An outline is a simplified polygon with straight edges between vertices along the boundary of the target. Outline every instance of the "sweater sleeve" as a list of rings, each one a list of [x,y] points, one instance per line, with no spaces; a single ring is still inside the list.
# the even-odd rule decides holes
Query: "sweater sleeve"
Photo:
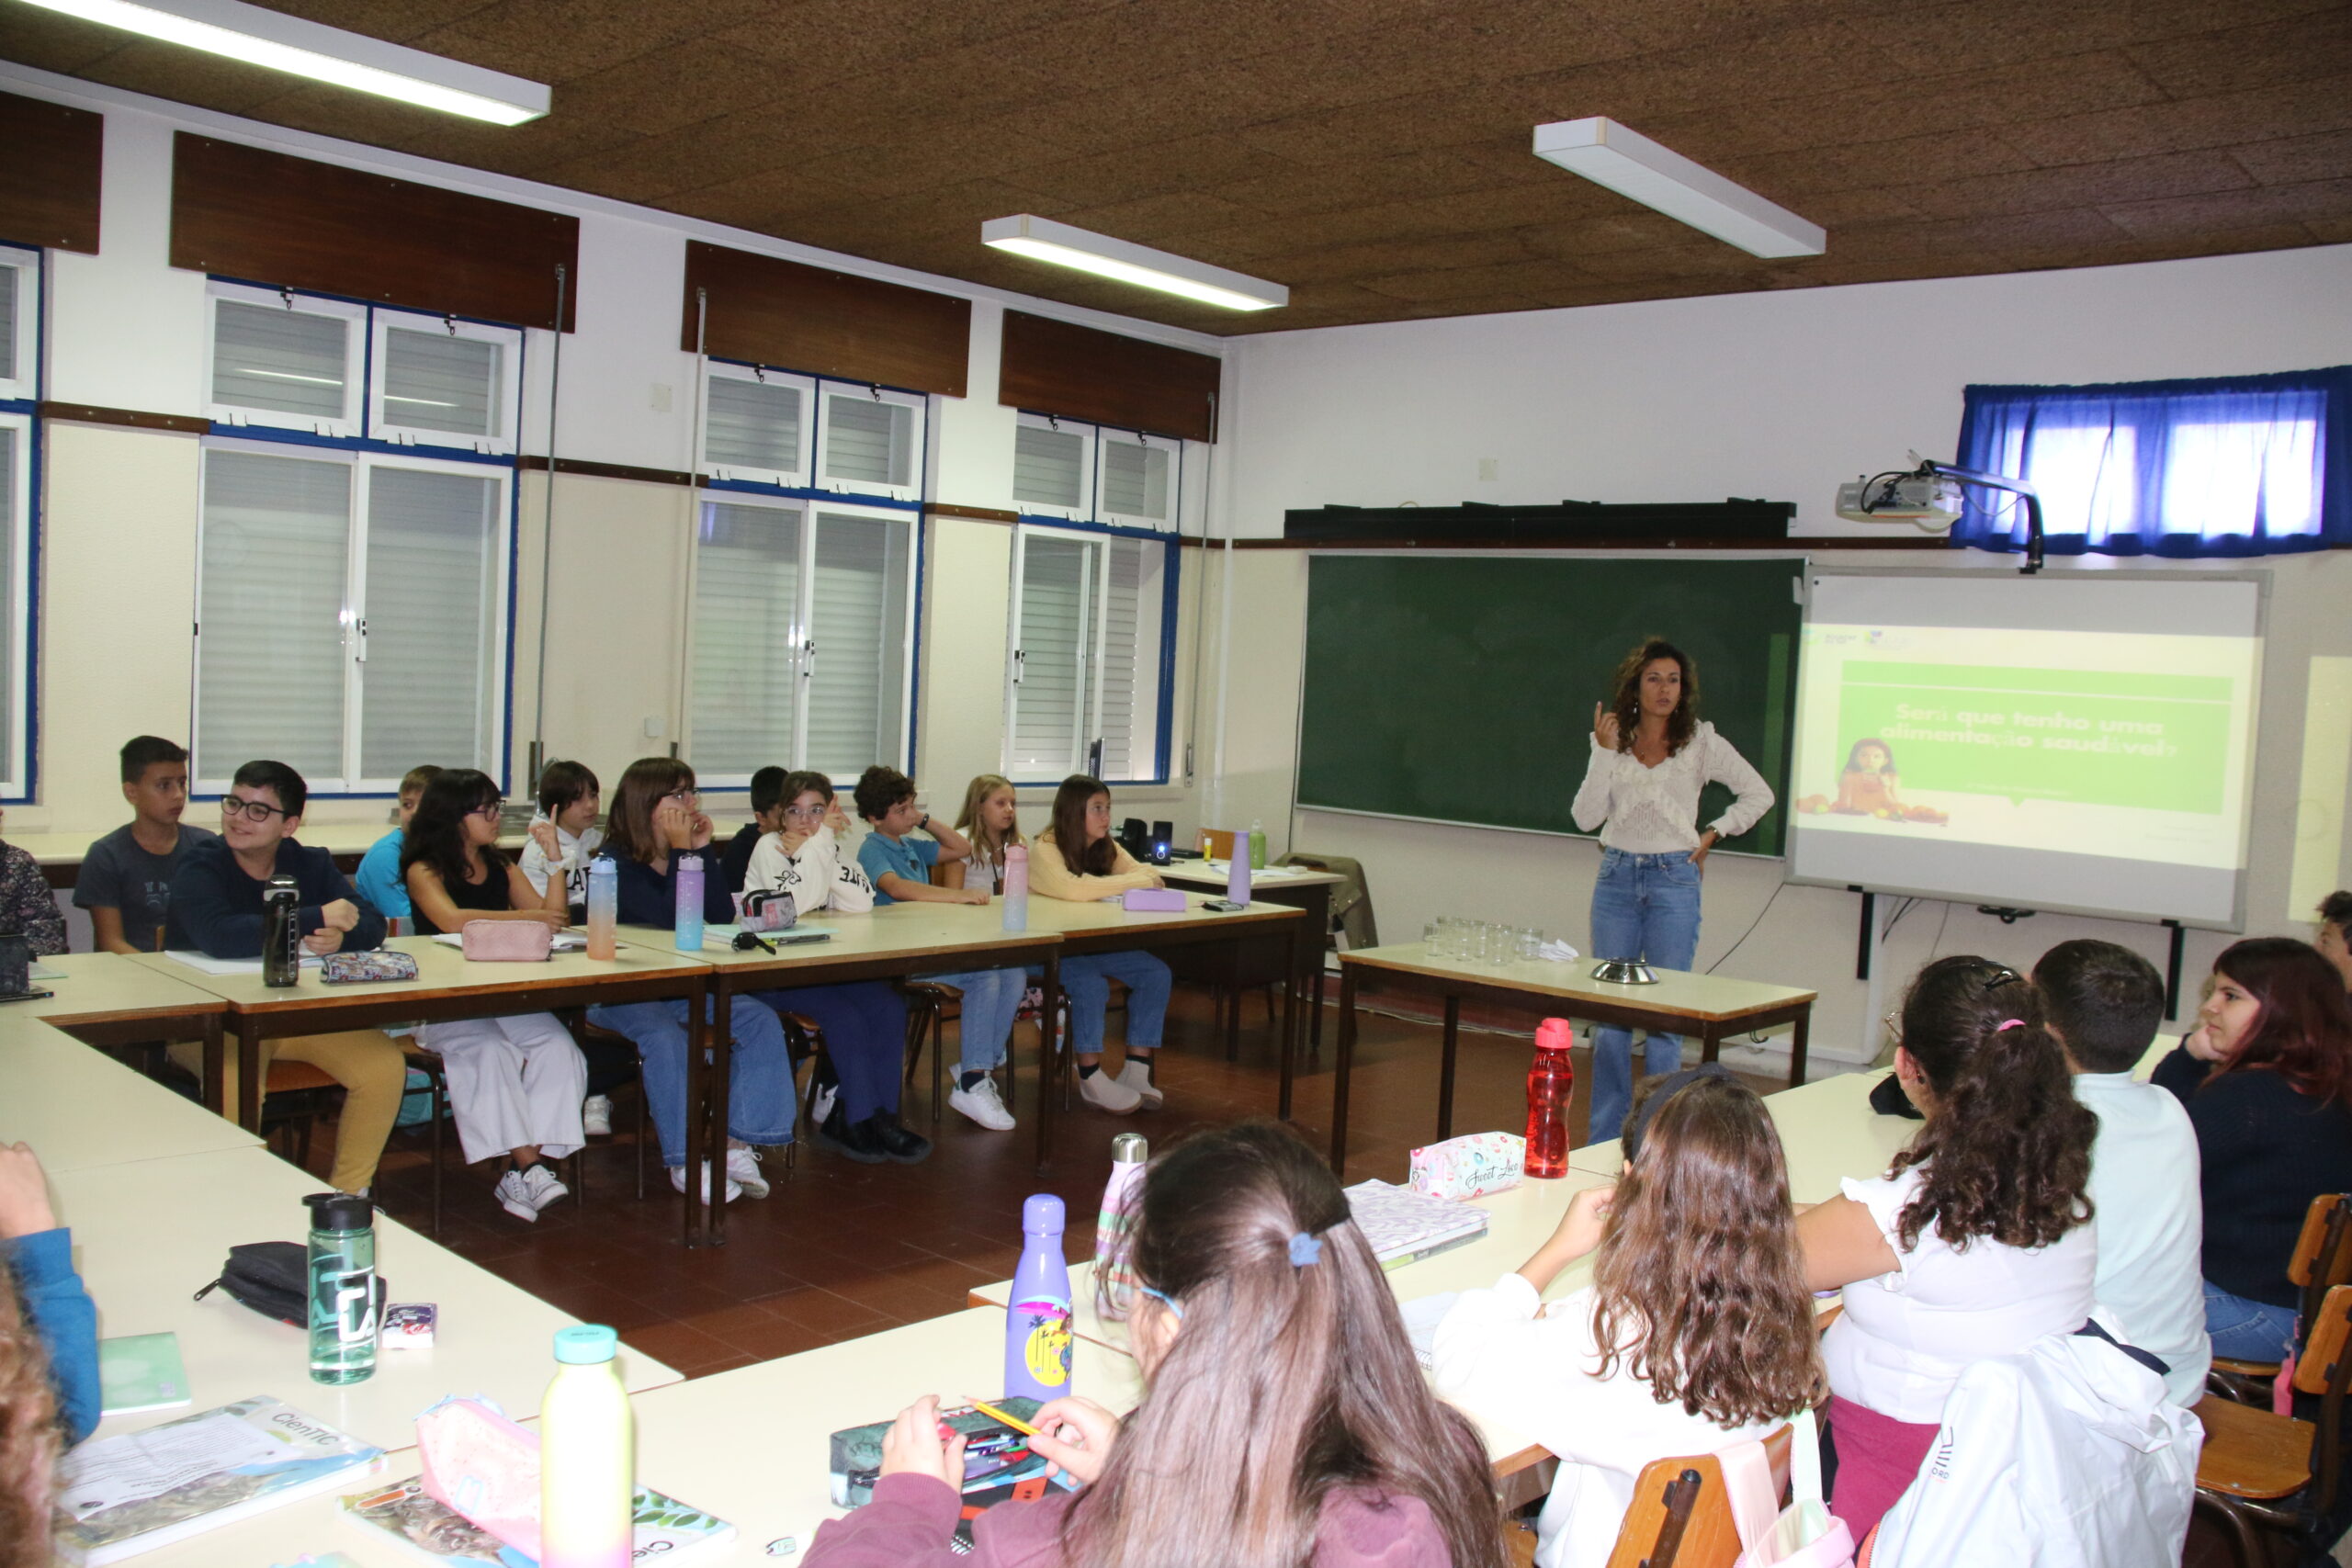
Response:
[[[24,1235],[6,1245],[6,1257],[15,1272],[31,1324],[47,1351],[57,1398],[60,1422],[69,1445],[84,1440],[97,1425],[102,1405],[95,1305],[72,1265],[70,1232],[62,1227]]]
[[[355,904],[358,912],[357,925],[345,933],[340,950],[347,952],[371,950],[380,947],[390,931],[385,915],[356,888],[334,863],[332,853],[322,848],[308,850],[317,872],[327,887],[327,895],[322,903],[345,899]],[[305,934],[315,928],[305,924]]]
[[[2191,1055],[2183,1045],[2165,1055],[2152,1071],[2150,1082],[2169,1091],[2186,1105],[2209,1074],[2210,1065]]]
[[[1071,873],[1056,844],[1042,841],[1034,848],[1030,859],[1030,891],[1035,895],[1068,901],[1095,901],[1119,896],[1131,889],[1155,886],[1157,875],[1137,864],[1120,848],[1111,874],[1102,875]]]
[[[1611,803],[1611,774],[1614,770],[1615,753],[1604,748],[1596,738],[1590,741],[1587,773],[1571,805],[1572,817],[1580,831],[1597,831],[1609,818]]]
[[[1761,775],[1726,739],[1711,728],[1707,739],[1707,750],[1702,761],[1704,780],[1723,784],[1733,789],[1736,799],[1710,827],[1723,838],[1736,837],[1748,830],[1775,804],[1774,793]]]
[[[65,921],[36,859],[23,848],[9,844],[0,857],[0,919],[5,919],[9,929],[23,933],[35,955],[60,954],[68,950]]]
[[[265,919],[259,909],[239,909],[223,877],[241,874],[224,856],[188,856],[172,880],[171,921],[203,953],[216,959],[250,959],[260,955]]]
[[[1058,1530],[1071,1495],[1050,1488],[1042,1501],[1002,1503],[980,1514],[973,1525],[974,1548],[969,1556],[959,1554],[950,1544],[962,1511],[957,1495],[936,1478],[900,1472],[878,1479],[869,1504],[819,1526],[805,1559],[807,1568],[939,1568],[977,1563],[981,1568],[1047,1568],[1064,1561],[1057,1548]]]

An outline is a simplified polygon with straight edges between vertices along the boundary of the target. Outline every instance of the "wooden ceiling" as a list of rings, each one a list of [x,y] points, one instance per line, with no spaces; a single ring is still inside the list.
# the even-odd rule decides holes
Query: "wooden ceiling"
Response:
[[[2352,242],[2352,5],[2298,0],[277,0],[276,9],[554,85],[554,112],[516,130],[483,127],[243,66],[0,0],[0,58],[255,119],[531,178],[945,276],[1216,333],[1250,332],[1849,283],[2065,267]],[[1613,117],[1827,228],[1826,256],[1770,262],[1754,259],[1532,157],[1532,125],[1591,114]],[[1290,308],[1236,317],[985,249],[982,220],[1025,210],[1288,284]]]

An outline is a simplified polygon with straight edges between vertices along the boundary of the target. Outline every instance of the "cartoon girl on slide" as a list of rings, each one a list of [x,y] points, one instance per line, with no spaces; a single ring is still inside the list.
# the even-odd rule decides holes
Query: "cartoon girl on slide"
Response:
[[[1875,737],[1865,737],[1853,744],[1841,776],[1835,803],[1815,793],[1798,801],[1797,809],[1804,813],[1871,816],[1881,819],[1941,825],[1949,821],[1948,814],[1928,806],[1905,806],[1899,797],[1899,774],[1887,742]]]

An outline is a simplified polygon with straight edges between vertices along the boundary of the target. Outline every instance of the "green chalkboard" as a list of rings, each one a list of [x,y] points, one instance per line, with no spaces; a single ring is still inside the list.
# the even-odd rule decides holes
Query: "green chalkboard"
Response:
[[[1312,559],[1296,798],[1298,806],[1575,834],[1570,805],[1587,767],[1593,704],[1608,698],[1614,665],[1641,638],[1656,634],[1678,644],[1698,666],[1701,713],[1770,781],[1780,800],[1757,826],[1725,850],[1779,855],[1784,838],[1801,609],[1795,595],[1803,567],[1797,558],[1723,561],[1398,556],[1322,556]],[[1722,786],[1709,786],[1699,820],[1710,819],[1730,798]]]

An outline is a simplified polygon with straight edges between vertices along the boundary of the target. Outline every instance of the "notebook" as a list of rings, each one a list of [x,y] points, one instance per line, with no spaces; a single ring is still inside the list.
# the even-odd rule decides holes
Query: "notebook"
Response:
[[[102,1396],[102,1415],[108,1416],[186,1406],[193,1401],[175,1333],[165,1333],[108,1338],[99,1341],[98,1355]]]
[[[1474,1241],[1486,1233],[1488,1224],[1487,1212],[1459,1201],[1425,1196],[1406,1187],[1369,1179],[1345,1189],[1353,1220],[1364,1234],[1383,1269],[1394,1269]]]

